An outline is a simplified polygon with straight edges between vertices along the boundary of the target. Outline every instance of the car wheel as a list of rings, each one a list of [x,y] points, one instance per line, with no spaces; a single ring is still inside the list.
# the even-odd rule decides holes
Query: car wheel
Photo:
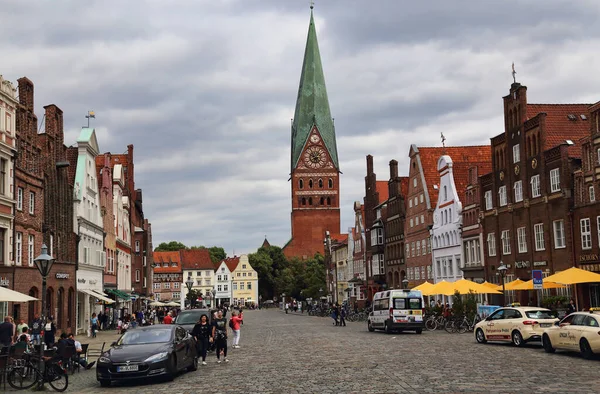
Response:
[[[392,331],[388,323],[386,321],[384,328],[385,332],[388,334],[392,334]]]
[[[190,366],[188,366],[187,371],[189,372],[196,371],[198,368],[198,357],[193,357],[193,360]]]
[[[553,347],[550,339],[548,335],[546,334],[544,334],[542,338],[542,344],[545,351],[545,352],[550,353],[554,353],[556,349],[554,348]]]
[[[583,357],[584,358],[589,360],[589,359],[593,358],[594,354],[588,341],[584,338],[580,340],[580,350]]]
[[[174,355],[170,355],[167,367],[167,373],[166,377],[168,381],[173,381],[177,372],[177,366],[176,359]]]
[[[99,382],[102,388],[103,387],[110,387],[111,383],[111,381],[109,380],[100,380]]]
[[[422,331],[422,329],[417,329],[416,332],[416,334],[422,334],[423,329]]]
[[[512,341],[514,345],[518,347],[522,347],[525,343],[522,336],[519,331],[515,330],[512,334]]]
[[[376,330],[372,327],[371,322],[372,321],[368,321],[368,330],[369,332],[373,332]]]
[[[485,335],[482,329],[480,329],[480,328],[476,330],[476,335],[475,333],[476,340],[478,343],[483,344],[487,342]]]

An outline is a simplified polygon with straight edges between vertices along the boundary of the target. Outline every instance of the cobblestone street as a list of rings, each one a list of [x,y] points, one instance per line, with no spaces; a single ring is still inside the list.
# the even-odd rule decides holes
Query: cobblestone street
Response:
[[[475,393],[554,392],[585,393],[600,392],[597,382],[599,360],[587,361],[574,354],[559,353],[552,355],[547,354],[537,344],[518,349],[510,345],[478,345],[471,334],[449,334],[445,332],[425,332],[421,335],[410,333],[389,335],[380,332],[368,333],[365,323],[348,323],[347,327],[334,327],[331,319],[295,314],[286,315],[276,309],[245,312],[245,324],[242,329],[241,349],[230,350],[230,363],[217,365],[214,355],[207,360],[210,364],[192,373],[183,373],[172,382],[149,381],[139,386],[131,385],[117,386],[101,390],[112,393],[130,393],[137,390],[150,393],[315,393],[360,393],[471,392]],[[100,390],[93,369],[70,375],[69,392],[90,393]]]

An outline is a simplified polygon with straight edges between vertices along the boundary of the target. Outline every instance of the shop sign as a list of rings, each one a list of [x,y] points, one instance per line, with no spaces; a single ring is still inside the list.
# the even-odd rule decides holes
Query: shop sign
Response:
[[[599,260],[598,254],[587,254],[585,255],[580,255],[580,262],[594,262],[598,260]]]
[[[595,272],[600,272],[600,264],[584,264],[586,265],[581,265],[581,269],[582,269]]]
[[[530,266],[530,262],[528,261],[516,261],[515,264],[516,268],[520,269],[521,268],[529,268]]]
[[[5,287],[9,287],[10,283],[10,281],[8,277],[0,277],[0,286]]]
[[[56,273],[56,276],[55,274],[56,279],[69,279],[70,275],[67,273]]]
[[[89,280],[89,284],[93,284],[91,285],[97,284],[97,280],[91,279]]]
[[[81,278],[76,281],[79,283],[86,283],[86,280],[82,278]]]
[[[547,261],[534,261],[533,264],[534,267],[545,266],[547,265]]]

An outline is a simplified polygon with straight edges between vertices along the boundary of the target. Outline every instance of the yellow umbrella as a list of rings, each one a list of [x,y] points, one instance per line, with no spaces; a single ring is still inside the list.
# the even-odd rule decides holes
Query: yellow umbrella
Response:
[[[421,291],[425,296],[426,294],[424,293],[435,285],[433,285],[427,281],[423,283],[422,284],[415,287],[411,290],[417,290]]]
[[[563,271],[559,272],[544,279],[544,283],[546,281],[568,285],[584,283],[589,283],[600,282],[600,274],[595,273],[590,271],[584,270],[574,267],[573,267]]]
[[[504,288],[507,291],[515,290],[515,286],[517,286],[524,283],[525,282],[519,279],[515,279],[515,280],[508,283],[505,283]],[[502,285],[499,285],[497,289],[500,291],[502,291]]]
[[[428,291],[428,295],[444,295],[449,296],[454,294],[454,288],[453,283],[450,283],[444,280],[442,281],[437,283],[432,286]]]
[[[482,283],[482,285],[490,288],[496,290],[498,290],[498,285],[497,285],[486,281]]]
[[[461,279],[453,283],[454,291],[458,291],[461,294],[467,294],[472,291],[476,294],[501,294],[499,291],[475,282],[464,279]]]
[[[514,290],[534,290],[533,281],[534,280],[530,280],[514,287]],[[564,285],[544,280],[543,283],[543,289],[548,289],[565,288],[566,286]]]

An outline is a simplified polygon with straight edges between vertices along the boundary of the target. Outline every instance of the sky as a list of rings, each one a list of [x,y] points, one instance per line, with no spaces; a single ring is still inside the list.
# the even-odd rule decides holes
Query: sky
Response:
[[[44,105],[54,103],[64,111],[65,144],[74,143],[89,109],[96,112],[90,126],[95,127],[101,152],[121,153],[134,143],[135,185],[143,190],[145,216],[152,222],[154,245],[175,239],[187,245],[223,246],[229,255],[254,252],[267,236],[271,244],[282,246],[290,239],[290,121],[293,116],[310,14],[308,0],[138,0],[124,2],[120,0],[2,0],[0,31],[0,74],[12,82],[25,75],[35,83],[36,113],[41,120]],[[353,201],[363,201],[367,154],[373,154],[379,181],[389,179],[389,160],[398,159],[400,175],[407,175],[409,145],[441,146],[440,135],[443,131],[447,145],[488,144],[490,138],[502,132],[502,99],[512,83],[511,64],[515,63],[517,81],[527,86],[529,103],[594,103],[600,100],[600,63],[599,38],[600,1],[492,1],[316,0],[314,14],[331,109],[335,122],[340,161],[342,233],[353,223]]]

